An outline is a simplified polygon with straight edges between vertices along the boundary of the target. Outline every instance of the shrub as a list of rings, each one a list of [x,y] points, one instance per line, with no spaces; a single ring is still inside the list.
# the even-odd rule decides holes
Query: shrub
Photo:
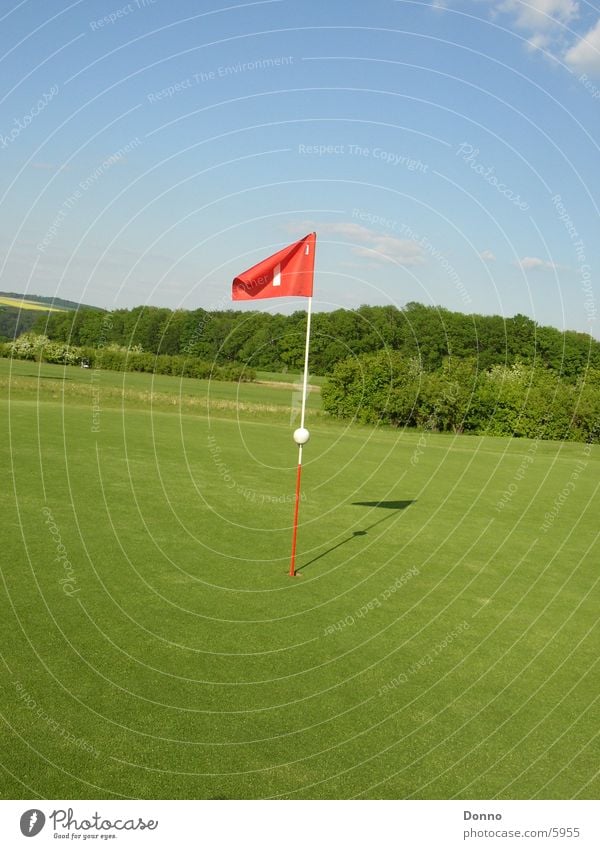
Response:
[[[331,415],[367,423],[386,423],[397,426],[417,426],[440,431],[483,433],[493,435],[562,440],[600,441],[600,371],[591,369],[577,385],[565,381],[557,373],[518,362],[509,367],[496,365],[485,371],[479,370],[475,359],[447,358],[436,372],[423,372],[416,361],[405,358],[397,352],[384,350],[376,354],[359,355],[338,363],[322,389],[323,409]]]
[[[256,371],[237,363],[231,363],[220,366],[192,357],[180,355],[156,355],[144,352],[139,345],[127,348],[113,344],[101,348],[75,347],[61,341],[50,340],[44,335],[31,333],[24,334],[12,342],[0,343],[0,355],[20,359],[42,362],[78,365],[83,359],[93,368],[116,371],[143,372],[188,377],[199,379],[209,379],[229,381],[255,381]]]

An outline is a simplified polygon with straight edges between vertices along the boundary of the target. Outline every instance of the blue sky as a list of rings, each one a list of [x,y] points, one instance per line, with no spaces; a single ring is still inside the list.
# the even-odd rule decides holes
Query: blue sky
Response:
[[[529,315],[541,323],[598,334],[596,277],[599,265],[600,9],[580,0],[471,0],[435,3],[271,0],[246,4],[147,0],[39,4],[28,0],[4,3],[0,14],[1,97],[0,102],[1,290],[55,295],[110,308],[146,303],[174,307],[230,307],[230,281],[235,274],[314,228],[318,234],[315,309],[417,301],[469,312]],[[277,299],[250,306],[273,311],[303,308],[298,299]]]

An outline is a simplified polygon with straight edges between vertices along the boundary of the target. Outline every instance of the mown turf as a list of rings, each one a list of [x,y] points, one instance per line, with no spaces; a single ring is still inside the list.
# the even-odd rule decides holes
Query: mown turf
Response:
[[[298,386],[281,381],[281,385],[258,382],[236,384],[232,383],[131,372],[124,373],[72,366],[60,366],[0,358],[0,394],[15,400],[21,398],[29,400],[43,393],[43,399],[79,403],[101,399],[102,405],[136,407],[150,410],[155,408],[171,410],[175,407],[206,413],[224,411],[234,416],[249,411],[253,414],[280,415],[281,420],[294,421],[299,415],[301,393]],[[321,409],[320,391],[311,390],[307,396],[307,408],[313,412]],[[272,374],[271,379],[287,376]]]
[[[312,413],[312,437],[305,454],[297,579],[287,577],[296,453],[291,438],[290,388],[239,387],[247,406],[240,409],[236,385],[210,384],[210,398],[230,405],[182,403],[182,398],[206,398],[207,385],[173,378],[101,373],[94,387],[86,371],[47,366],[2,363],[3,564],[2,645],[4,771],[0,790],[5,797],[308,798],[591,798],[597,796],[597,528],[600,451],[582,445],[409,433],[345,426]]]

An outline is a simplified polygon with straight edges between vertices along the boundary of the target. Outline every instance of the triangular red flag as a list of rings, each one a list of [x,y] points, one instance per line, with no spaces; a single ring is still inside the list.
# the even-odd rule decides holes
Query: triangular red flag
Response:
[[[290,245],[238,275],[234,278],[232,286],[232,300],[250,300],[266,298],[293,296],[311,297],[313,293],[314,263],[316,240],[316,233],[311,233],[294,244]]]

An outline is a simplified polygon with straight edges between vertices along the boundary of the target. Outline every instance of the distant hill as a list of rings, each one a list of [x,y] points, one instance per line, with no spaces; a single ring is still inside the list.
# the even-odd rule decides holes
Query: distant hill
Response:
[[[41,314],[51,315],[51,313],[73,311],[80,309],[104,311],[99,308],[59,298],[37,295],[24,295],[20,293],[8,292],[0,292],[0,341],[6,341],[14,338],[31,329]]]
[[[101,308],[51,296],[47,296],[16,293],[12,292],[0,292],[0,306],[2,298],[9,298],[30,303],[35,305],[44,304],[51,308],[62,310],[93,309],[103,311],[105,311]]]

